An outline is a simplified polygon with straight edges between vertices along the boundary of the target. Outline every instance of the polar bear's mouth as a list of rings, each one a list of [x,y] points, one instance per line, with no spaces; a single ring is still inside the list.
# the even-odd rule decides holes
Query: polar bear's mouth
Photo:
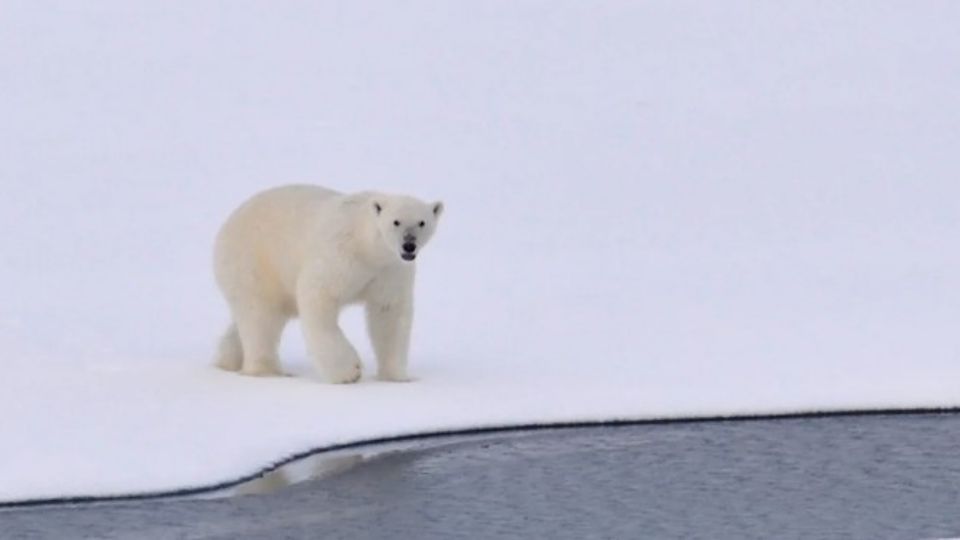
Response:
[[[415,260],[417,254],[413,253],[401,253],[401,258],[406,261],[411,261]]]

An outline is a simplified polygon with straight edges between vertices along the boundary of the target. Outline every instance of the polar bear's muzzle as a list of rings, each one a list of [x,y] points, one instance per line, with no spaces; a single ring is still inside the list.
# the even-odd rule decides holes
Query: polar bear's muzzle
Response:
[[[402,244],[402,249],[401,258],[406,261],[411,261],[415,260],[416,256],[417,246],[414,242],[408,241]]]

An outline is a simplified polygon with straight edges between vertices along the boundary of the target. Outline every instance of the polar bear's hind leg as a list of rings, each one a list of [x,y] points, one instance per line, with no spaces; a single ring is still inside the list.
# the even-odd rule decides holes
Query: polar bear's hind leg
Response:
[[[228,371],[239,371],[243,363],[243,351],[236,325],[231,323],[221,338],[215,364],[219,368]]]
[[[239,340],[242,346],[243,354],[243,360],[240,372],[245,375],[258,376],[269,376],[282,375],[277,350],[288,317],[278,310],[273,310],[263,306],[244,309],[233,309]]]

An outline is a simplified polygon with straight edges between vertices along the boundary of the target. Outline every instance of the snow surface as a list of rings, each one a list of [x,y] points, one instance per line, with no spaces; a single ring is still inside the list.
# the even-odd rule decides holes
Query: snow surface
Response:
[[[960,174],[960,2],[522,1],[477,2],[3,2],[0,26],[0,500],[163,490],[225,481],[311,447],[379,436],[458,427],[550,421],[960,404]],[[210,277],[210,248],[216,229],[234,205],[262,187],[310,181],[349,191],[375,188],[446,200],[447,208],[437,236],[420,261],[411,384],[322,385],[312,376],[296,324],[285,335],[283,361],[298,377],[253,380],[208,366],[227,313]],[[369,363],[370,349],[356,310],[344,315],[346,329]]]

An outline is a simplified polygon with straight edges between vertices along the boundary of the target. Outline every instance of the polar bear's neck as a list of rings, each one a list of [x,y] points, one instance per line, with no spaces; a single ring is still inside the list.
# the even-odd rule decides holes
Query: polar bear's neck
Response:
[[[350,238],[346,243],[352,247],[351,253],[359,262],[372,269],[377,269],[394,264],[398,264],[400,261],[396,254],[392,253],[382,239],[376,223],[365,211],[365,205],[358,205],[351,209],[348,228]]]

